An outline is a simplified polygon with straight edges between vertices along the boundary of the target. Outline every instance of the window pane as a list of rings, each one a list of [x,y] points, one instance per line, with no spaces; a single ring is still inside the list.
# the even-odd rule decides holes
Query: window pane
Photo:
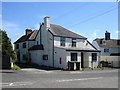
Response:
[[[77,53],[71,53],[71,61],[77,61]]]
[[[60,37],[60,44],[61,46],[65,46],[65,38],[64,37]]]
[[[26,48],[26,43],[23,43],[23,48]]]
[[[97,61],[97,53],[92,53],[92,61]]]
[[[76,39],[74,38],[72,38],[72,47],[76,47]]]

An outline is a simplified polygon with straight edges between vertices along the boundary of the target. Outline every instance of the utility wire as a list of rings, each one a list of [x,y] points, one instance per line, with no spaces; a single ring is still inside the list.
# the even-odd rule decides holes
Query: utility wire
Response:
[[[60,18],[70,14],[79,9],[84,7],[88,5],[89,4],[84,3],[86,4],[82,4],[82,5],[71,10],[57,17],[51,20],[53,21],[57,19],[61,19]]]
[[[108,10],[114,7],[116,7],[116,3],[115,5],[113,5],[104,9],[103,11],[103,9],[97,12],[96,12],[91,15],[87,15],[80,18],[81,21],[84,20],[84,18],[88,17],[92,17],[93,15],[94,14],[94,15],[100,12],[103,12],[104,10]],[[78,21],[78,18],[77,19]],[[81,20],[81,19],[82,19],[83,20]],[[76,21],[76,20],[75,19],[75,21]]]
[[[68,28],[77,26],[78,25],[82,23],[83,23],[87,22],[96,18],[104,15],[117,9],[117,7],[115,8],[113,8],[104,12],[91,17],[81,21],[75,24],[68,27]]]

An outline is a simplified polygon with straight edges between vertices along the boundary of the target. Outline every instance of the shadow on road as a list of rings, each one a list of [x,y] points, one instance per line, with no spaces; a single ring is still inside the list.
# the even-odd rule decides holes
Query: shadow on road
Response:
[[[16,72],[6,69],[2,70],[1,69],[0,73],[6,73],[11,74]]]
[[[50,67],[44,66],[40,66],[34,63],[23,63],[17,62],[16,65],[17,65],[22,69],[30,68],[34,68],[44,70],[50,71],[51,70],[62,70],[64,69]]]

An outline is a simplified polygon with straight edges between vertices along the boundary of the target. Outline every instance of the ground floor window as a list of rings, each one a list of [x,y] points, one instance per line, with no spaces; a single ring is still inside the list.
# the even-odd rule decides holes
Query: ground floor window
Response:
[[[27,55],[23,54],[22,59],[25,60],[26,60],[26,56]]]
[[[43,55],[43,60],[48,60],[48,55]]]
[[[71,61],[77,61],[77,53],[71,53]]]
[[[92,61],[97,61],[97,53],[92,53]]]

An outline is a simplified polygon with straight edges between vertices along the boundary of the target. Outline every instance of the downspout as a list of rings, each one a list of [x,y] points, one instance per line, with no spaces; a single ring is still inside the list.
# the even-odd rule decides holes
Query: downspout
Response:
[[[40,35],[40,46],[42,43],[42,39],[41,35],[42,29],[41,31],[42,24],[40,22],[40,29],[39,27]]]
[[[53,36],[53,68],[54,66],[54,34]]]
[[[30,58],[29,55],[29,51],[28,48],[29,49],[29,39],[28,41],[28,47],[27,51],[28,49],[28,57],[27,55],[28,61],[29,62],[30,61],[29,58]]]

